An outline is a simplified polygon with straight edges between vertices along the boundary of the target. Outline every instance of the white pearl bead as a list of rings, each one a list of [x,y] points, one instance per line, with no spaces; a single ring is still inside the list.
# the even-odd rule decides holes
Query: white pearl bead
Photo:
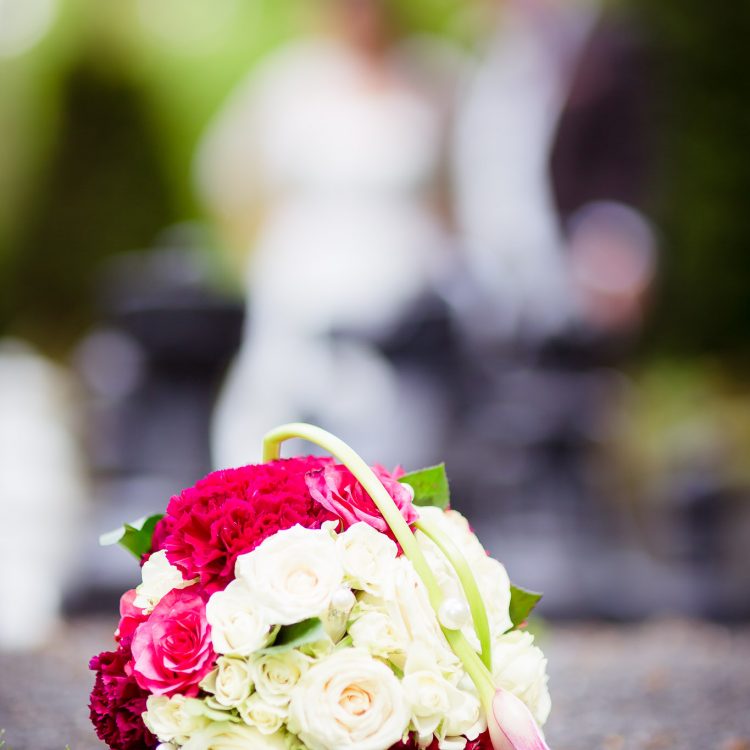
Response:
[[[448,629],[459,630],[469,622],[470,616],[470,612],[466,603],[458,598],[447,597],[439,607],[438,618],[441,624]]]
[[[331,601],[331,608],[335,611],[348,613],[353,607],[356,601],[355,596],[349,588],[342,587],[338,589],[332,594]]]

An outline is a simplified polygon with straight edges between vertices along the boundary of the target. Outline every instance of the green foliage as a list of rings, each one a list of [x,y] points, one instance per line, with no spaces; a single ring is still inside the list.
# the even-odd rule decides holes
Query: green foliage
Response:
[[[511,598],[509,610],[510,618],[514,626],[508,630],[513,630],[519,627],[525,621],[541,599],[543,594],[531,591],[511,584]]]
[[[328,637],[322,623],[319,618],[309,618],[298,623],[281,627],[272,646],[263,649],[260,653],[267,654],[280,653],[328,639]]]
[[[119,544],[134,555],[139,560],[151,550],[153,533],[156,525],[164,514],[156,514],[151,516],[141,518],[129,524],[125,524],[120,528],[102,535],[99,543],[104,546]]]
[[[441,464],[406,474],[398,480],[412,487],[414,491],[414,504],[420,506],[432,506],[445,509],[450,505],[450,494],[445,465]]]

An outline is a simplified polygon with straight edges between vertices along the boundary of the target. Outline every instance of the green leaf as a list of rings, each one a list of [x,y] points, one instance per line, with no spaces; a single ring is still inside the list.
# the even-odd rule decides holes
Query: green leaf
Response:
[[[273,644],[258,652],[264,654],[280,653],[329,638],[319,618],[310,618],[295,624],[281,627]]]
[[[541,593],[528,590],[511,584],[511,597],[509,611],[511,621],[513,625],[507,632],[514,630],[527,619],[529,615],[536,606],[542,597]]]
[[[445,510],[450,502],[450,494],[445,465],[441,464],[406,474],[398,480],[413,487],[414,493],[414,504],[420,506],[433,506]]]
[[[351,635],[347,633],[338,643],[337,642],[332,650],[337,651],[347,648],[353,647],[353,640]]]
[[[99,541],[102,546],[119,544],[133,554],[138,560],[151,550],[153,532],[158,521],[163,518],[163,514],[157,514],[141,518],[129,524],[125,524],[116,530],[101,535]]]

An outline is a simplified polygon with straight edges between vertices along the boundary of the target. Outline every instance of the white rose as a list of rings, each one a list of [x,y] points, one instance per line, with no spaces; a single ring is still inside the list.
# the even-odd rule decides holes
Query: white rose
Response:
[[[443,511],[435,506],[420,507],[420,518],[433,523],[457,545],[466,559],[472,564],[486,556],[486,551],[476,536],[471,530],[469,523],[465,517],[457,511],[453,510]]]
[[[410,715],[400,682],[388,667],[362,650],[346,648],[315,664],[304,676],[293,693],[290,708],[289,728],[312,750],[346,750],[350,748],[358,750],[384,750],[399,741],[408,727]]]
[[[215,722],[192,736],[188,742],[182,746],[182,750],[249,750],[286,750],[287,745],[285,737],[281,732],[265,735],[256,728],[247,725],[228,722]]]
[[[192,584],[196,580],[185,581],[179,569],[171,564],[167,559],[165,550],[161,550],[152,554],[141,568],[142,582],[136,588],[136,595],[133,602],[135,606],[147,612],[151,612],[156,605],[167,593],[176,588],[183,588]]]
[[[217,661],[217,667],[202,680],[201,687],[205,690],[212,693],[217,703],[222,707],[230,708],[238,706],[246,700],[250,694],[253,683],[250,665],[245,659],[230,657],[220,657]]]
[[[252,594],[242,580],[233,580],[224,591],[215,592],[209,599],[206,609],[206,616],[211,628],[212,642],[216,653],[243,656],[247,656],[265,646],[270,639],[271,625],[267,613],[255,602]]]
[[[173,740],[180,744],[185,742],[194,733],[206,727],[210,723],[208,718],[186,710],[186,706],[191,700],[180,694],[176,694],[170,698],[162,695],[150,695],[147,700],[147,709],[142,716],[145,726],[162,742],[169,742]]]
[[[285,706],[289,703],[292,691],[302,677],[309,669],[312,659],[294,648],[283,652],[274,652],[255,657],[252,661],[252,672],[256,691],[267,703],[278,706]]]
[[[434,733],[445,744],[465,735],[474,740],[483,729],[480,704],[474,692],[461,689],[460,685],[454,684],[456,673],[443,674],[436,665],[429,648],[424,644],[413,644],[407,657],[402,686],[411,710],[411,727],[417,733],[420,744],[430,744]]]
[[[327,529],[311,530],[298,525],[289,529],[280,531],[265,540],[254,550],[238,557],[236,565],[236,577],[243,580],[257,603],[267,611],[272,622],[279,625],[292,624],[311,617],[324,615],[328,608],[333,594],[341,585],[343,572],[334,541]]]
[[[444,721],[437,734],[439,741],[439,747],[454,746],[458,741],[462,748],[466,740],[474,740],[487,729],[486,719],[479,700],[475,693],[473,683],[469,685],[459,684],[456,689],[455,699],[452,703]]]
[[[546,723],[551,707],[551,702],[547,686],[548,678],[546,671],[547,661],[542,652],[533,642],[533,636],[526,632],[517,630],[495,639],[492,650],[493,658],[493,676],[497,685],[510,691],[526,704],[540,725]]]
[[[381,603],[381,608],[391,619],[400,638],[408,643],[419,642],[429,645],[435,660],[444,671],[460,663],[447,642],[429,600],[426,588],[411,563],[404,555],[395,560],[392,580]]]
[[[500,636],[511,628],[513,624],[509,614],[510,598],[510,581],[505,568],[500,562],[490,556],[485,556],[473,564],[474,574],[487,611],[492,636]]]
[[[389,615],[381,611],[365,611],[350,624],[348,630],[355,647],[362,648],[374,655],[386,658],[390,658],[398,654],[405,654],[407,643],[403,630],[398,628],[396,624]]]
[[[351,526],[337,537],[336,544],[343,566],[346,582],[353,588],[365,591],[376,596],[382,595],[385,586],[391,575],[391,563],[397,557],[397,547],[389,537],[379,532],[366,523],[358,522]]]
[[[494,558],[490,557],[471,529],[467,519],[454,509],[441,513],[439,520],[443,528],[458,547],[471,566],[487,610],[491,629],[493,635],[500,635],[508,630],[512,625],[509,614],[510,596],[510,582],[504,566]],[[435,512],[428,517],[435,518]],[[430,511],[437,511],[431,507]]]
[[[433,734],[451,707],[451,686],[436,667],[429,648],[423,644],[413,644],[406,660],[402,687],[411,711],[411,727],[417,733],[419,744],[429,745]]]
[[[240,716],[246,724],[256,727],[263,734],[272,734],[281,729],[288,716],[287,707],[267,703],[256,691],[239,708]]]
[[[491,632],[493,636],[501,635],[513,625],[509,615],[510,593],[510,581],[502,564],[487,555],[484,549],[471,531],[465,518],[455,511],[444,512],[434,508],[424,508],[428,511],[427,518],[454,542],[470,565],[487,612]],[[417,539],[445,597],[458,599],[468,605],[461,583],[453,567],[437,546],[423,532],[417,532]],[[461,631],[475,649],[479,649],[479,642],[471,620]]]

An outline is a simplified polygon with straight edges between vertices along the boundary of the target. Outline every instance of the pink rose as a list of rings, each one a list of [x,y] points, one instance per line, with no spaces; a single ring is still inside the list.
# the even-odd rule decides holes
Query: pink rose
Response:
[[[138,685],[154,694],[169,695],[180,692],[186,695],[195,695],[198,691],[198,683],[213,668],[215,656],[211,643],[210,630],[205,613],[205,604],[200,595],[192,588],[174,589],[162,598],[146,621],[139,625],[135,632],[131,646],[134,659],[133,670]]]
[[[347,528],[357,522],[365,522],[377,530],[392,537],[390,529],[374,502],[359,482],[346,467],[339,465],[331,465],[309,472],[305,477],[311,497],[325,508],[339,517]],[[413,504],[413,491],[411,486],[399,483],[397,479],[405,473],[399,466],[392,474],[379,465],[374,465],[373,470],[383,484],[408,524],[414,523],[419,516]]]

